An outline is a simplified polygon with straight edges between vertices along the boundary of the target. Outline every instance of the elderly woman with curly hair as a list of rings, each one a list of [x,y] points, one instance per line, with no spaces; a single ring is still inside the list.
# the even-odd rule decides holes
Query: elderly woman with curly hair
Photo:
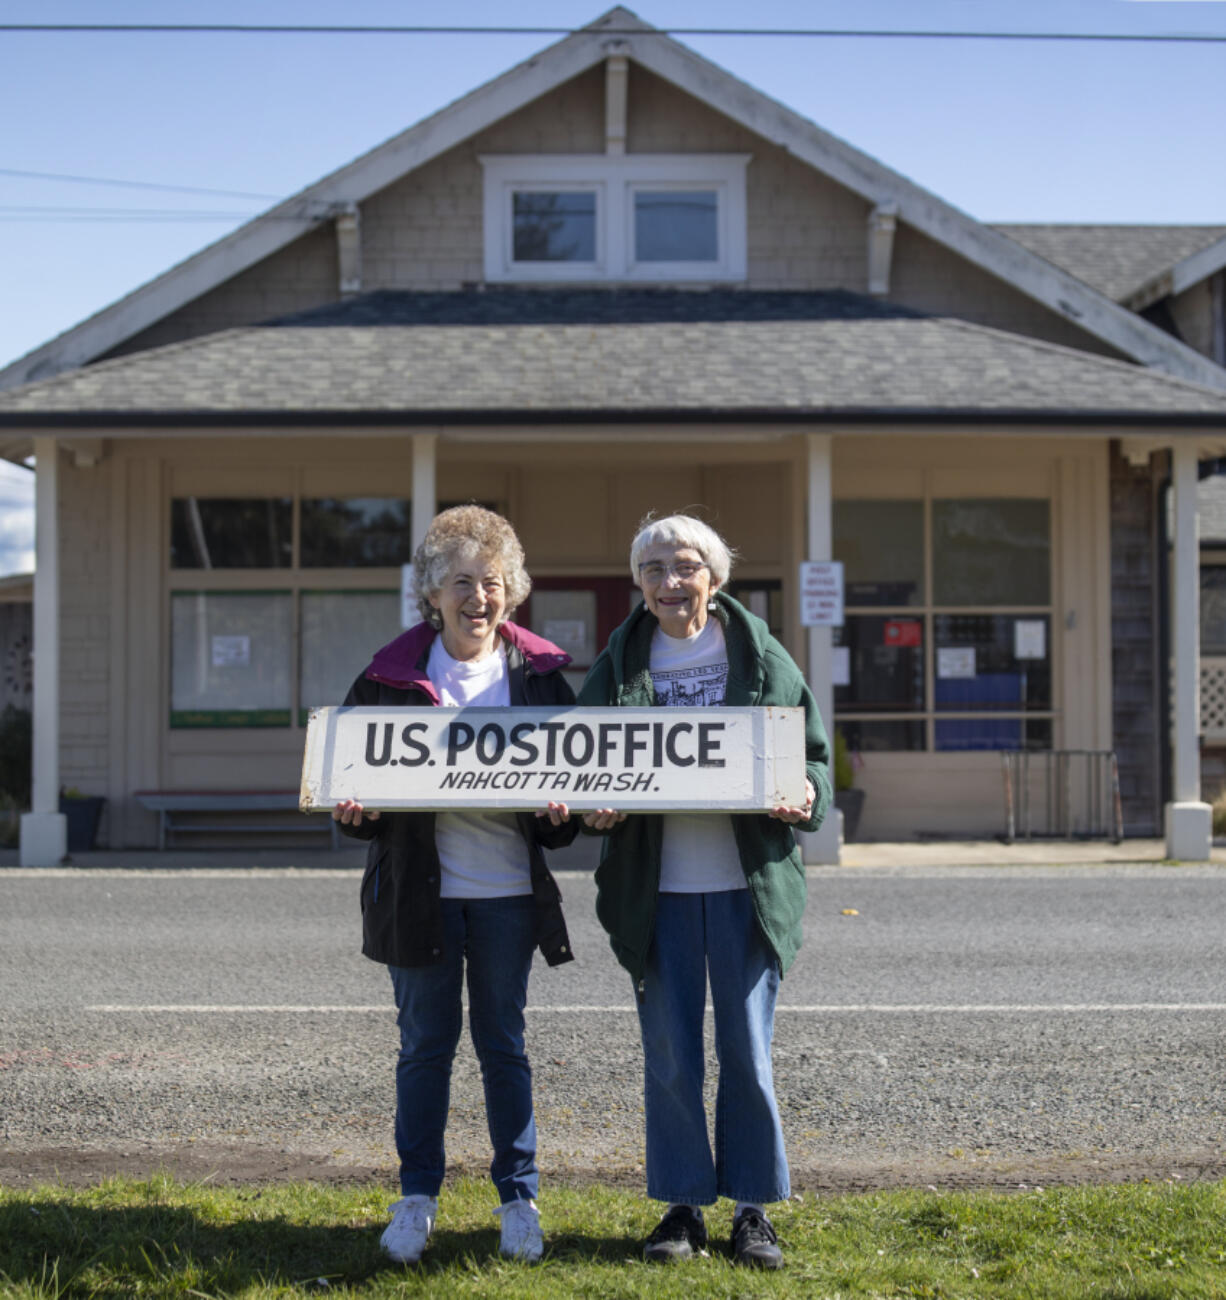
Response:
[[[452,1064],[462,1027],[462,988],[467,975],[470,1030],[482,1073],[493,1158],[490,1172],[501,1202],[501,1252],[533,1261],[543,1252],[537,1195],[536,1136],[529,1065],[524,1048],[524,1017],[529,969],[537,946],[550,966],[572,960],[558,887],[545,865],[542,848],[563,846],[575,835],[560,804],[534,814],[460,811],[380,813],[350,799],[332,812],[345,834],[371,842],[361,892],[365,956],[389,966],[400,1030],[395,1131],[402,1194],[380,1244],[397,1262],[417,1262],[433,1229],[445,1166],[444,1143]],[[554,645],[506,620],[531,591],[522,548],[507,520],[472,504],[447,510],[436,516],[413,560],[423,622],[378,651],[346,696],[346,705],[413,706],[568,706],[574,697],[560,671],[570,659]]]
[[[706,1252],[708,1235],[702,1209],[723,1195],[735,1202],[730,1248],[737,1263],[777,1269],[783,1257],[764,1206],[789,1196],[789,1173],[772,1079],[771,1046],[778,984],[798,950],[807,885],[792,828],[816,830],[831,800],[828,742],[814,699],[800,671],[764,623],[724,592],[734,556],[722,537],[700,519],[679,515],[643,522],[631,546],[630,567],[644,600],[614,632],[580,690],[580,705],[651,706],[798,706],[805,711],[806,798],[802,807],[781,806],[761,814],[676,813],[628,816],[610,808],[583,815],[587,827],[607,834],[597,875],[597,911],[618,959],[634,981],[644,1055],[647,1192],[668,1207],[644,1246],[646,1259],[667,1262]],[[704,1012],[709,978],[719,1072],[712,1153],[704,1107]]]

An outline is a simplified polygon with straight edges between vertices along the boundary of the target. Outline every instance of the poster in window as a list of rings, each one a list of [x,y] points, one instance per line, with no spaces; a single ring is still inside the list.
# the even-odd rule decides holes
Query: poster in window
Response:
[[[251,650],[250,637],[245,635],[213,635],[211,644],[212,654],[212,664],[213,668],[234,667],[249,667],[251,662]]]
[[[1017,619],[1014,624],[1015,658],[1019,660],[1042,660],[1046,658],[1046,626],[1044,620],[1034,619]]]
[[[976,648],[972,646],[954,646],[952,647],[939,647],[937,651],[937,675],[939,679],[951,680],[958,679],[972,679],[976,677]]]

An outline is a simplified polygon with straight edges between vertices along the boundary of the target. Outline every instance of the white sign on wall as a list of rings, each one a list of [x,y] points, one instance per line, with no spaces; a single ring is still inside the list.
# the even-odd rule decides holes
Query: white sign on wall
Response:
[[[213,667],[250,667],[250,637],[246,635],[214,635],[211,640],[211,658]]]
[[[953,647],[939,647],[937,651],[937,678],[946,680],[971,679],[976,678],[976,646],[955,646]]]
[[[805,802],[804,717],[802,708],[542,708],[333,707],[311,710],[308,721],[300,802],[303,811],[328,810],[347,798],[379,810],[481,808],[533,810],[559,800],[576,809],[759,811],[782,805],[800,808]]]
[[[841,562],[801,562],[799,574],[799,586],[801,602],[801,626],[842,626],[844,620],[843,566]]]

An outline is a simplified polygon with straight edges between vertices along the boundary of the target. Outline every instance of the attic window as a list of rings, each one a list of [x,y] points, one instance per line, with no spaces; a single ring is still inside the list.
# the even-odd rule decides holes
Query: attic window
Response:
[[[488,282],[636,281],[652,282],[744,280],[746,269],[745,170],[749,155],[547,155],[483,157],[485,274]]]

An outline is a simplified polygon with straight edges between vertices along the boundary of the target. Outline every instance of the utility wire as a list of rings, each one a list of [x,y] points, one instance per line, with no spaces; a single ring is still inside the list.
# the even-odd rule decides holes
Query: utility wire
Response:
[[[715,28],[681,27],[644,29],[636,28],[582,28],[519,26],[360,25],[160,24],[0,23],[0,32],[57,34],[61,33],[236,34],[357,35],[503,35],[564,36],[592,34],[604,37],[625,36],[658,36],[830,38],[859,38],[1071,42],[1182,43],[1226,44],[1226,35],[1169,33],[1126,33],[924,30],[788,28]]]
[[[5,168],[0,168],[0,176],[121,187],[215,196],[280,201],[284,196],[250,192],[234,191],[201,187],[56,173]]]

